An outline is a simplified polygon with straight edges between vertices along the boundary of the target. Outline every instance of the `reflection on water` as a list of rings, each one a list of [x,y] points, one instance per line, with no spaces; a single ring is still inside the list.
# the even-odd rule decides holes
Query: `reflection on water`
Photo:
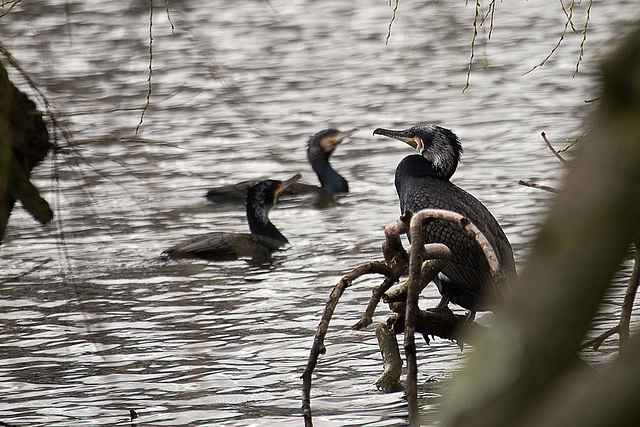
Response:
[[[149,15],[145,1],[127,5],[53,0],[22,2],[3,18],[0,37],[57,108],[76,142],[76,154],[68,151],[37,169],[33,179],[57,208],[58,224],[43,229],[18,207],[12,218],[2,253],[0,329],[0,420],[13,425],[47,425],[128,424],[130,408],[139,412],[138,425],[300,425],[300,379],[322,309],[332,287],[344,273],[363,262],[379,258],[384,226],[399,215],[392,174],[399,160],[412,152],[403,143],[371,137],[375,127],[402,128],[421,122],[439,123],[458,132],[466,150],[454,181],[484,202],[501,222],[521,263],[551,196],[516,184],[518,178],[557,186],[563,173],[538,136],[544,130],[555,141],[580,134],[587,111],[582,102],[597,95],[595,58],[612,45],[604,42],[638,13],[628,2],[601,5],[592,13],[586,58],[577,77],[572,79],[578,42],[570,37],[552,61],[529,75],[520,76],[551,50],[563,25],[561,10],[543,4],[500,5],[491,42],[476,45],[477,60],[469,88],[463,95],[474,7],[459,4],[401,4],[388,46],[384,42],[391,13],[385,2],[237,2],[214,5],[196,0],[169,5],[175,34],[162,7],[154,11],[153,95],[139,135],[132,137],[147,91]],[[268,263],[186,261],[169,263],[158,255],[183,237],[216,230],[247,231],[242,206],[210,204],[203,197],[207,187],[267,176],[281,180],[301,171],[306,182],[318,183],[304,156],[308,136],[328,126],[361,130],[337,149],[331,163],[350,183],[351,192],[320,209],[307,198],[280,200],[270,217],[292,244]],[[401,393],[382,395],[373,386],[382,366],[373,330],[352,331],[378,279],[366,277],[345,293],[327,337],[327,349],[315,372],[312,406],[317,426],[405,424],[406,409]],[[421,408],[429,421],[444,381],[458,368],[463,358],[455,344],[436,341],[419,347]],[[620,313],[621,289],[615,289],[594,323],[594,333],[609,327]],[[427,288],[422,306],[435,305],[439,299],[435,287]],[[615,349],[614,339],[599,352],[585,355],[596,362]],[[384,321],[389,313],[381,306],[374,322]]]

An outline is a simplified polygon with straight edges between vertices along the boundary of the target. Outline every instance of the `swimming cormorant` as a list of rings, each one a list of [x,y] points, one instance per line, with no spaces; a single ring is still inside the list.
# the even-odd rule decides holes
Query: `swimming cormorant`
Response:
[[[171,258],[234,259],[241,257],[263,258],[267,257],[274,251],[281,249],[288,241],[273,224],[268,217],[269,210],[274,206],[279,195],[286,189],[297,182],[301,178],[300,173],[285,181],[267,180],[259,182],[248,189],[246,200],[246,214],[251,233],[214,232],[193,237],[166,250],[162,253]]]
[[[402,131],[397,131],[378,128],[373,133],[404,141],[422,154],[404,157],[396,168],[395,183],[401,211],[410,210],[415,213],[425,208],[449,210],[465,216],[478,227],[493,247],[507,280],[497,283],[493,280],[488,263],[479,245],[460,230],[446,222],[432,221],[425,228],[425,243],[436,242],[445,244],[451,251],[451,258],[435,281],[442,298],[436,309],[442,309],[451,302],[469,310],[471,319],[476,311],[494,309],[486,304],[491,301],[491,297],[502,296],[509,282],[515,279],[516,273],[512,248],[501,226],[485,206],[473,196],[449,181],[455,171],[462,153],[462,146],[457,136],[450,130],[434,125],[418,125]]]
[[[307,142],[307,159],[320,180],[321,186],[312,185],[298,182],[290,186],[283,194],[292,195],[314,194],[319,196],[330,197],[335,194],[349,191],[348,183],[339,173],[334,170],[329,162],[331,156],[337,145],[357,131],[357,128],[342,132],[336,129],[325,129],[312,136]],[[211,189],[206,194],[207,199],[213,202],[217,202],[233,200],[244,200],[249,187],[256,184],[260,180],[249,180],[233,184]]]

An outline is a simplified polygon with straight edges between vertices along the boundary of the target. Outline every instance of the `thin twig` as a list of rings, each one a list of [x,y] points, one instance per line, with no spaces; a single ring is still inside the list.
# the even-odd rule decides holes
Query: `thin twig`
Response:
[[[567,30],[570,20],[568,19],[565,23],[563,30],[556,44],[552,49],[548,55],[539,63],[531,68],[531,69],[521,75],[523,76],[530,73],[536,69],[544,65],[551,57],[554,54],[561,44],[563,40]]]
[[[545,132],[542,132],[541,135],[546,144],[551,151],[565,166],[569,166],[569,163],[556,151],[547,138]]]
[[[388,45],[389,37],[390,39],[391,29],[392,25],[395,20],[399,4],[399,0],[395,0],[395,5],[393,9],[393,14],[388,26],[388,31],[387,35],[385,39],[385,45]],[[391,0],[389,0],[389,6],[391,6]]]
[[[391,276],[386,277],[381,285],[373,289],[372,296],[364,313],[361,318],[352,328],[356,330],[360,330],[365,328],[373,323],[373,316],[380,301],[389,289],[396,283],[403,272],[398,271],[398,269],[395,269]]]
[[[480,0],[476,0],[476,6],[474,19],[472,24],[474,30],[472,39],[471,44],[471,51],[468,66],[466,81],[462,91],[464,93],[469,86],[470,82],[470,75],[473,61],[475,53],[475,43],[478,33],[478,18],[480,14]]]
[[[171,27],[171,29],[172,35],[175,35],[175,27],[172,21],[169,10],[169,6],[170,0],[166,0],[166,4],[165,11],[167,18],[168,21]]]
[[[575,0],[573,0],[568,8],[565,7],[563,0],[560,0],[561,7],[567,18],[567,21],[570,23],[572,31],[575,33],[579,33],[578,32],[572,20],[572,18],[573,8],[575,4]]]
[[[582,33],[582,40],[580,44],[580,51],[579,56],[573,76],[574,77],[576,76],[579,70],[579,66],[583,58],[584,54],[584,46],[586,41],[587,35],[587,31],[588,25],[590,21],[590,13],[593,2],[593,0],[590,0],[588,5],[586,14],[587,14],[584,25]]]
[[[8,5],[9,5],[8,9],[2,13],[0,14],[0,18],[2,18],[8,14],[21,0],[12,0],[10,1],[3,1],[2,6],[4,7]]]
[[[634,237],[634,267],[628,283],[624,298],[619,322],[617,325],[598,336],[582,344],[581,348],[593,347],[594,352],[599,348],[606,339],[616,334],[619,334],[619,351],[622,352],[624,351],[629,339],[629,335],[630,321],[634,303],[638,288],[640,285],[640,236]]]
[[[571,139],[567,139],[564,141],[568,143],[563,149],[557,150],[559,154],[563,153],[567,151],[583,139],[584,139],[591,129],[591,125],[589,125],[577,138]]]
[[[141,113],[140,118],[135,130],[135,135],[138,135],[139,130],[143,122],[144,117],[147,110],[150,104],[150,99],[152,90],[153,60],[153,32],[152,34],[153,26],[153,0],[149,0],[150,9],[149,14],[149,59],[146,100],[145,104]]]
[[[522,180],[518,180],[517,183],[521,185],[546,191],[554,193],[558,193],[559,191],[558,189],[551,187],[534,183],[532,182]]]
[[[619,332],[620,338],[620,352],[624,351],[628,342],[631,316],[635,299],[640,282],[640,235],[637,235],[634,239],[634,266],[627,288],[623,302],[622,307]]]

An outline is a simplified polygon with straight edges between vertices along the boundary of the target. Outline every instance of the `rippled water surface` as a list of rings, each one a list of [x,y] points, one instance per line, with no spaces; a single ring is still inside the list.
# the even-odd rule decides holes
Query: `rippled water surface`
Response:
[[[400,2],[388,45],[384,42],[392,13],[386,1],[300,1],[170,2],[168,16],[163,2],[154,2],[152,99],[137,137],[135,131],[145,102],[149,62],[149,3],[141,0],[122,2],[28,0],[0,19],[0,38],[54,106],[75,144],[36,169],[33,179],[56,210],[56,223],[43,228],[18,206],[11,219],[0,260],[0,420],[12,425],[129,425],[129,408],[139,412],[138,425],[301,425],[301,376],[324,304],[341,276],[364,261],[380,260],[384,226],[399,216],[393,180],[395,166],[411,149],[400,142],[371,136],[375,127],[402,128],[421,122],[437,123],[458,132],[466,151],[454,181],[484,202],[501,222],[521,263],[551,198],[547,193],[517,185],[518,179],[559,186],[564,171],[539,138],[543,130],[556,142],[579,135],[591,107],[583,101],[597,96],[597,63],[638,15],[635,2],[619,1],[593,5],[584,59],[578,75],[573,78],[581,37],[570,34],[548,64],[522,76],[552,50],[563,28],[564,14],[558,3],[538,2],[498,2],[493,33],[487,43],[488,25],[478,33],[470,88],[462,94],[470,52],[474,6],[458,2]],[[270,217],[292,244],[269,263],[162,260],[159,253],[185,236],[216,230],[246,231],[242,205],[213,205],[202,197],[209,187],[250,178],[286,178],[300,171],[307,182],[318,182],[304,158],[307,137],[326,127],[360,128],[333,156],[333,164],[350,182],[351,192],[320,209],[309,199],[282,199]],[[317,426],[405,424],[406,406],[401,393],[381,394],[373,385],[381,371],[381,359],[372,327],[364,332],[352,330],[379,278],[363,278],[344,294],[327,336],[328,353],[320,358],[313,384],[312,405]],[[443,340],[419,346],[421,410],[429,421],[444,382],[464,361],[457,346]],[[615,289],[594,325],[595,332],[613,325],[621,307],[621,287]],[[614,339],[588,358],[601,361],[616,348]],[[422,305],[436,305],[438,291],[429,287]],[[574,12],[577,27],[584,25],[585,7]],[[14,70],[10,76],[26,92],[34,95]],[[381,305],[374,322],[383,322],[390,313]]]

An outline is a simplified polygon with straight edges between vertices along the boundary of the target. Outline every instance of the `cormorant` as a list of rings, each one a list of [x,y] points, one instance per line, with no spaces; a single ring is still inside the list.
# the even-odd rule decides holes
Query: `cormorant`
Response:
[[[472,319],[476,311],[494,309],[488,303],[491,297],[501,296],[510,282],[516,278],[515,263],[511,246],[501,226],[485,206],[473,196],[449,181],[455,171],[463,150],[458,137],[450,130],[434,125],[419,125],[400,131],[377,128],[374,133],[403,141],[417,150],[422,155],[411,155],[404,158],[396,168],[395,183],[401,211],[410,210],[415,213],[425,208],[449,210],[465,216],[478,227],[493,247],[507,280],[495,284],[486,259],[479,245],[460,230],[446,222],[432,221],[425,228],[425,242],[436,242],[445,244],[451,251],[451,258],[435,281],[442,298],[436,309],[442,309],[451,302],[470,310],[469,315]]]
[[[301,175],[297,174],[285,181],[271,180],[260,181],[249,188],[246,197],[246,214],[251,233],[215,232],[193,237],[166,250],[162,253],[172,258],[235,259],[239,257],[266,258],[274,251],[281,249],[288,241],[273,224],[268,217],[269,210],[274,206],[279,195],[290,186],[294,184],[300,179]]]
[[[307,159],[320,180],[321,186],[312,185],[298,182],[290,186],[284,194],[289,195],[296,195],[313,194],[326,197],[330,197],[335,194],[349,191],[348,183],[339,173],[334,170],[328,161],[337,145],[357,131],[357,128],[342,132],[336,129],[325,129],[312,136],[307,142]],[[213,202],[217,202],[233,200],[244,200],[249,187],[256,184],[260,180],[249,180],[234,184],[211,189],[206,194],[207,199]]]

